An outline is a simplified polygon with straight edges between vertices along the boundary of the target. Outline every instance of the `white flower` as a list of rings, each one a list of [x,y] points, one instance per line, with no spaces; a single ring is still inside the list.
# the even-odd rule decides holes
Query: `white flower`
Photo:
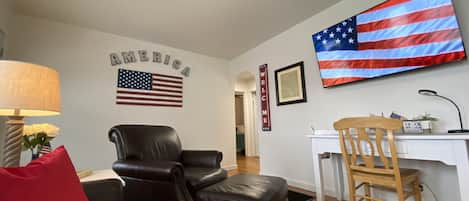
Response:
[[[32,135],[40,133],[44,133],[48,135],[46,136],[53,138],[57,137],[58,134],[60,129],[54,125],[50,124],[32,124],[34,125],[24,126],[24,127],[23,131],[24,135]]]
[[[32,131],[35,135],[36,134],[43,132],[42,125],[43,124],[33,124],[31,125]]]
[[[23,128],[23,135],[25,136],[29,136],[35,134],[33,131],[32,126],[30,125],[25,125]]]
[[[47,136],[50,137],[54,138],[58,136],[59,132],[60,129],[54,125],[50,124],[46,124],[45,127],[45,133],[47,133]]]

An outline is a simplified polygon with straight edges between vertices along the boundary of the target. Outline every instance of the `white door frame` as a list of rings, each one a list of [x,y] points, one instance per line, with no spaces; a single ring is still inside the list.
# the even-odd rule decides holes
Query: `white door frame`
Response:
[[[256,118],[255,113],[258,112],[254,109],[257,107],[253,104],[257,103],[255,101],[255,97],[252,91],[246,91],[243,93],[244,101],[244,116],[245,138],[245,144],[246,156],[259,156],[258,151],[258,143],[256,129]]]
[[[260,155],[259,146],[260,145],[259,140],[258,125],[258,121],[257,115],[259,114],[257,102],[257,91],[251,91],[252,99],[252,108],[251,110],[253,111],[252,116],[252,120],[251,120],[253,127],[253,154],[254,156],[258,156]]]

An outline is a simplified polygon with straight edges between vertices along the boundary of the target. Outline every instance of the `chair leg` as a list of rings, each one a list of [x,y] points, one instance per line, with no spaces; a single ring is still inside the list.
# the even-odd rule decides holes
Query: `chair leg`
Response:
[[[370,185],[369,183],[365,183],[364,186],[365,194],[367,197],[371,197],[371,192]],[[372,199],[366,199],[366,201],[372,201]]]
[[[356,201],[356,196],[355,181],[352,181],[354,180],[349,178],[349,201]]]
[[[402,184],[401,185],[397,184],[396,189],[397,194],[398,198],[398,201],[405,201],[405,193],[404,188]]]
[[[413,184],[413,192],[415,199],[415,201],[422,201],[422,197],[420,189],[420,183],[418,178],[413,182],[412,186]]]

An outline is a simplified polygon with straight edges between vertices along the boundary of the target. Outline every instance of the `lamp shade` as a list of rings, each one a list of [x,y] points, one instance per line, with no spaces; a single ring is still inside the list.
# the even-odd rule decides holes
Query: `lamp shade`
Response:
[[[43,116],[56,115],[60,113],[60,107],[61,103],[60,98],[60,82],[58,72],[52,69],[43,66],[27,63],[15,61],[0,61],[0,116]]]

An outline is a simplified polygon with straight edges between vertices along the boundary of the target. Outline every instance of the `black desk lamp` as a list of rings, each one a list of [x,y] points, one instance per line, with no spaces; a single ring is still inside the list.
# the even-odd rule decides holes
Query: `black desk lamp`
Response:
[[[448,98],[437,94],[437,92],[432,90],[424,89],[422,89],[418,91],[419,94],[427,96],[435,96],[446,100],[452,103],[456,108],[458,112],[459,119],[460,125],[460,129],[454,130],[449,130],[448,133],[468,133],[469,131],[469,130],[463,128],[463,126],[461,114],[460,110],[458,106],[455,102]]]

